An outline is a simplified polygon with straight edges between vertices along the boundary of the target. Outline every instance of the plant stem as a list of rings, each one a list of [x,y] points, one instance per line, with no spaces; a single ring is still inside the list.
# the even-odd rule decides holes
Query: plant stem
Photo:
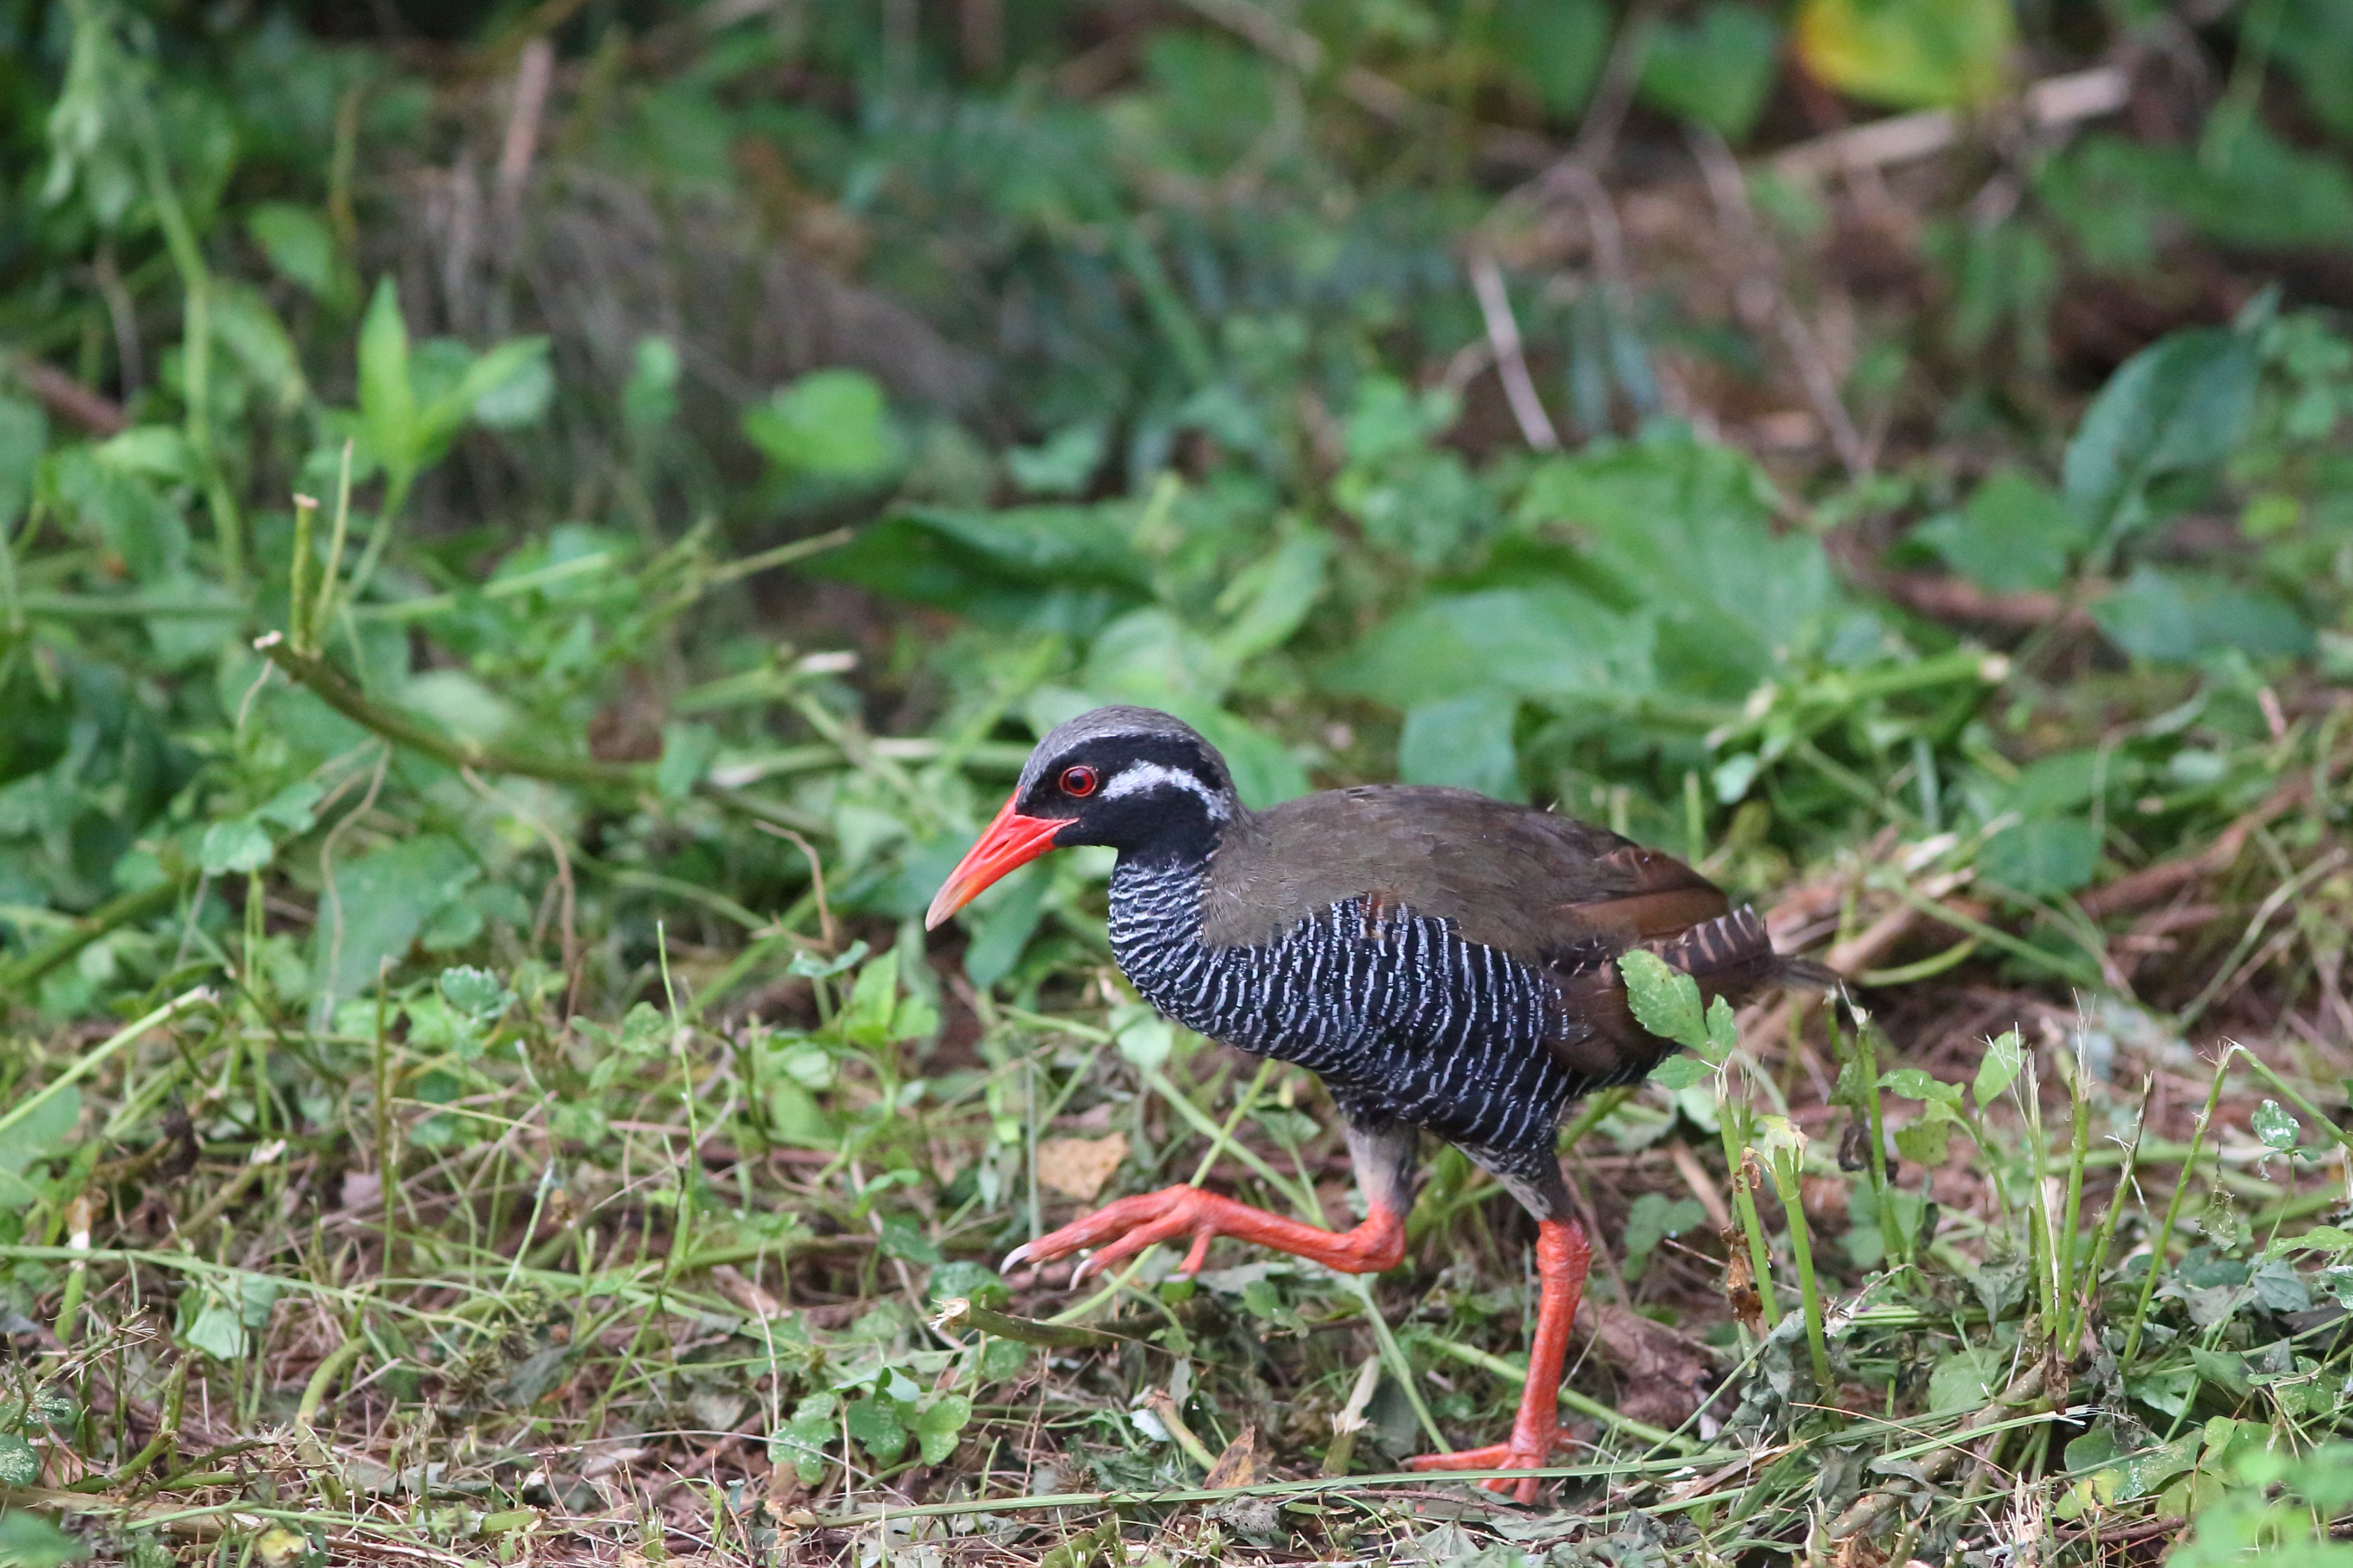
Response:
[[[2129,1366],[2135,1357],[2167,1253],[2206,1133],[2219,1104],[2229,1063],[2240,1047],[2226,1046],[2217,1062],[2209,1094],[2195,1124],[2192,1139],[2158,1231],[2152,1240],[2149,1262],[2127,1332],[2126,1343],[2117,1358],[2120,1365]]]

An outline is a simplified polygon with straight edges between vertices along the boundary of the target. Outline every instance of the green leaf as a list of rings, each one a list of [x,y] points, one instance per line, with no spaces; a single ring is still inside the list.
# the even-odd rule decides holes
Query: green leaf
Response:
[[[938,1395],[917,1415],[913,1427],[923,1461],[935,1466],[946,1460],[956,1447],[960,1433],[969,1422],[973,1412],[970,1398],[957,1393]]]
[[[2133,356],[2112,375],[2082,419],[2064,456],[2066,498],[2083,516],[2110,536],[2140,526],[2148,520],[2142,493],[2152,480],[2166,474],[2202,469],[2219,464],[2238,447],[2253,411],[2261,360],[2252,336],[2224,329],[2206,328],[2175,332]]]
[[[39,1194],[23,1173],[33,1163],[64,1153],[79,1121],[83,1102],[79,1087],[70,1084],[43,1099],[0,1132],[0,1215],[26,1207]]]
[[[1057,498],[1082,496],[1101,467],[1108,447],[1108,428],[1102,422],[1092,421],[1065,427],[1038,447],[1009,448],[1005,454],[1006,465],[1017,486],[1027,495]]]
[[[2267,1148],[2280,1152],[2290,1152],[2295,1147],[2299,1131],[2299,1122],[2294,1115],[2286,1111],[2274,1100],[2266,1098],[2251,1116],[2251,1126],[2258,1140]]]
[[[341,997],[360,996],[375,984],[381,963],[404,959],[425,922],[452,894],[480,878],[480,868],[462,846],[441,834],[425,834],[336,868],[332,884],[332,903],[323,896],[313,941],[314,973],[322,987]],[[336,907],[340,906],[341,946],[336,950]]]
[[[674,343],[666,337],[650,335],[640,338],[635,346],[631,374],[621,394],[624,422],[635,438],[642,442],[675,420],[678,410],[677,388],[682,361]]]
[[[1879,1086],[1907,1099],[1937,1102],[1957,1107],[1961,1104],[1963,1091],[1959,1086],[1943,1082],[1923,1069],[1905,1068],[1892,1070],[1882,1075]]]
[[[1002,879],[966,919],[973,934],[963,962],[966,975],[977,988],[991,986],[1011,973],[1042,920],[1054,879],[1046,867],[1032,865]]]
[[[502,1015],[516,998],[493,972],[473,966],[455,966],[444,969],[438,979],[438,988],[448,1002],[477,1025],[488,1024]]]
[[[554,398],[554,380],[546,339],[536,337],[502,343],[477,362],[459,388],[459,396],[464,400],[464,411],[478,424],[494,430],[519,430],[537,424]]]
[[[1929,1409],[1940,1414],[1962,1413],[1980,1408],[1997,1394],[2010,1358],[1992,1346],[1977,1346],[1957,1351],[1939,1361],[1931,1371],[1928,1390]]]
[[[2169,571],[2144,564],[2137,565],[2126,584],[2093,605],[2092,613],[2105,633],[2126,653],[2156,662],[2186,663],[2211,650],[2237,649],[2253,658],[2307,655],[2316,645],[2312,629],[2293,606],[2267,591],[2242,587],[2211,573]]]
[[[216,1301],[203,1308],[183,1336],[187,1346],[223,1361],[233,1360],[244,1355],[248,1342],[239,1310]]]
[[[2090,543],[2083,518],[2056,493],[2019,471],[2004,468],[1979,484],[1962,510],[1932,518],[1915,531],[1915,537],[1934,548],[1955,571],[1987,590],[1997,593],[2056,589],[2064,580],[2072,553]]]
[[[1408,710],[1398,744],[1398,772],[1402,783],[1465,787],[1504,801],[1525,799],[1513,734],[1521,700],[1509,691],[1489,690],[1417,706]]]
[[[39,403],[16,395],[0,384],[0,531],[10,528],[26,507],[33,492],[39,464],[47,446],[48,430],[46,416]]]
[[[2040,818],[2013,825],[1988,840],[1978,855],[1977,866],[1981,875],[2000,887],[2031,899],[2071,892],[2089,884],[2096,871],[2100,848],[2099,833],[2087,817],[2069,816]]]
[[[859,370],[837,368],[813,372],[776,391],[767,401],[748,410],[742,419],[745,435],[774,464],[789,474],[841,480],[875,477],[903,460],[903,443],[892,426],[882,389],[871,376]]]
[[[1656,22],[1641,68],[1640,90],[1644,101],[1666,113],[1704,125],[1736,144],[1746,138],[1762,109],[1776,71],[1779,29],[1764,11],[1732,0],[1714,0],[1691,25]]]
[[[0,1563],[8,1568],[58,1568],[90,1555],[83,1543],[37,1514],[21,1510],[0,1509]],[[6,1482],[10,1469],[0,1460],[0,1482]]]
[[[30,1487],[37,1484],[41,1468],[38,1453],[25,1437],[13,1434],[0,1434],[0,1485]]]
[[[922,1224],[913,1215],[893,1214],[883,1217],[878,1242],[881,1250],[887,1256],[925,1265],[938,1265],[945,1260],[937,1247],[925,1234]]]
[[[1629,1281],[1639,1279],[1650,1256],[1661,1240],[1703,1225],[1706,1217],[1704,1206],[1692,1198],[1670,1199],[1661,1193],[1642,1193],[1631,1205],[1620,1239],[1623,1251],[1623,1271]]]
[[[1665,1058],[1649,1074],[1649,1079],[1673,1092],[1680,1092],[1711,1077],[1715,1069],[1703,1058],[1686,1052],[1680,1052]]]
[[[842,1037],[852,1044],[874,1050],[892,1041],[892,1024],[897,995],[897,955],[894,949],[879,953],[860,970],[850,997],[838,1019]]]
[[[1501,0],[1494,9],[1491,38],[1505,68],[1525,80],[1552,119],[1562,121],[1577,114],[1587,102],[1607,57],[1611,27],[1610,11],[1601,0]]]
[[[1325,673],[1323,685],[1337,694],[1357,696],[1409,711],[1429,704],[1504,694],[1620,701],[1655,688],[1651,654],[1656,634],[1649,621],[1616,613],[1577,588],[1556,583],[1427,596],[1378,627]]]
[[[906,508],[863,530],[853,542],[810,558],[799,569],[808,575],[851,584],[891,597],[951,609],[979,623],[1090,637],[1113,617],[1150,597],[1150,576],[1113,508],[1039,506],[986,511]]]
[[[1989,1040],[1972,1086],[1972,1096],[1980,1109],[1987,1107],[2010,1086],[2022,1069],[2024,1056],[2021,1037],[2014,1028]]]
[[[377,458],[396,476],[411,477],[420,460],[424,441],[410,377],[410,341],[394,279],[386,274],[376,286],[362,324],[358,346],[358,391],[362,428]]]
[[[895,1462],[904,1451],[909,1435],[903,1414],[903,1405],[886,1395],[871,1394],[849,1403],[845,1411],[845,1422],[849,1435],[878,1462],[885,1464]]]
[[[769,1455],[772,1464],[792,1463],[804,1484],[814,1485],[822,1479],[826,1468],[825,1448],[837,1433],[838,1396],[828,1391],[807,1395],[798,1404],[792,1417],[770,1437]]]
[[[1690,975],[1675,970],[1650,950],[1636,948],[1619,957],[1619,964],[1634,1016],[1646,1031],[1705,1055],[1712,1047],[1705,1027],[1697,984]]]
[[[1980,103],[2000,92],[2016,30],[2010,0],[1805,0],[1797,16],[1797,53],[1806,70],[1820,82],[1851,96],[1904,110]]]
[[[268,202],[256,205],[247,215],[247,229],[276,271],[319,300],[331,300],[342,292],[332,232],[324,216],[314,208],[284,203]]]
[[[934,1303],[960,1298],[986,1307],[1002,1306],[1010,1299],[1000,1275],[982,1263],[956,1258],[932,1267],[925,1291]]]
[[[252,815],[216,823],[207,828],[200,843],[199,858],[203,869],[210,875],[253,872],[269,865],[275,849],[269,831]]]
[[[1904,1159],[1933,1169],[1941,1166],[1948,1157],[1950,1137],[1957,1124],[1952,1110],[1938,1100],[1925,1103],[1921,1116],[1893,1133],[1894,1144]]]
[[[1124,1004],[1112,1014],[1116,1047],[1122,1058],[1140,1069],[1149,1071],[1164,1066],[1174,1051],[1174,1026],[1149,1006]]]

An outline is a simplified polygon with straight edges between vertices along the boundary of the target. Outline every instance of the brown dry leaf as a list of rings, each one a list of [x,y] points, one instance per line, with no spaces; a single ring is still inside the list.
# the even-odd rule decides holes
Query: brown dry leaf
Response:
[[[1261,1470],[1255,1426],[1246,1425],[1219,1458],[1203,1482],[1203,1489],[1230,1489],[1254,1485],[1260,1479]]]
[[[1058,1193],[1082,1202],[1092,1201],[1101,1192],[1129,1150],[1124,1133],[1115,1132],[1100,1139],[1060,1138],[1042,1141],[1037,1150],[1037,1173],[1039,1182]]]

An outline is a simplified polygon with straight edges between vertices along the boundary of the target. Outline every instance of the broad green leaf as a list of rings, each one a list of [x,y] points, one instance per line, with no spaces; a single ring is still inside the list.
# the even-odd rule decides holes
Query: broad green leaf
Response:
[[[886,1395],[871,1394],[849,1403],[843,1418],[849,1433],[874,1460],[886,1465],[896,1461],[904,1451],[909,1435],[903,1415],[904,1406]]]
[[[1940,1167],[1948,1157],[1950,1137],[1957,1123],[1951,1109],[1939,1100],[1925,1101],[1921,1116],[1892,1134],[1898,1152],[1905,1160],[1931,1168]]]
[[[2254,342],[2249,335],[2216,327],[2177,331],[2137,353],[2112,375],[2082,419],[2064,457],[2066,499],[2085,519],[2109,536],[2137,528],[2147,520],[2142,495],[2150,481],[2163,475],[2212,467],[2235,449],[2253,413],[2260,365]]]
[[[1988,840],[1978,856],[1977,867],[1982,876],[2004,889],[2031,899],[2072,892],[2089,884],[2096,870],[2100,847],[2099,834],[2088,817],[2067,816],[2039,818],[2013,825]]]
[[[325,794],[325,786],[314,779],[303,779],[285,787],[255,811],[254,816],[293,833],[306,832],[316,824],[314,808]]]
[[[1989,1345],[1962,1349],[1945,1357],[1931,1370],[1928,1390],[1929,1408],[1936,1413],[1948,1414],[1976,1410],[1989,1401],[1999,1390],[2010,1359],[2003,1352]]]
[[[1905,1068],[1884,1072],[1880,1079],[1880,1086],[1907,1099],[1925,1101],[1932,1100],[1957,1107],[1962,1101],[1962,1090],[1959,1086],[1943,1082],[1923,1069]]]
[[[973,933],[964,959],[965,973],[976,987],[991,986],[1011,973],[1042,920],[1047,898],[1052,887],[1052,874],[1043,866],[1024,867],[1000,881],[965,920]]]
[[[2306,655],[2315,647],[2314,632],[2294,607],[2266,591],[2242,587],[2211,573],[2166,570],[2140,563],[2123,585],[2094,605],[2092,613],[2105,633],[2128,654],[2158,662],[2183,663],[2211,650],[2236,649],[2254,658]]]
[[[837,1412],[840,1401],[831,1392],[818,1392],[802,1398],[792,1417],[769,1438],[769,1457],[773,1464],[792,1463],[804,1484],[814,1485],[822,1479],[826,1468],[825,1448],[838,1433]]]
[[[1000,1276],[984,1264],[957,1258],[932,1267],[926,1287],[927,1295],[934,1302],[962,1299],[985,1307],[1003,1306],[1010,1298]]]
[[[1617,614],[1577,588],[1554,583],[1426,597],[1377,628],[1324,676],[1325,689],[1409,711],[1431,704],[1501,693],[1533,697],[1587,698],[1619,704],[1652,690],[1654,631],[1650,620]]]
[[[861,968],[849,999],[838,1020],[843,1039],[871,1049],[886,1045],[893,1038],[891,1028],[897,995],[897,955],[895,951],[884,951]]]
[[[26,1439],[15,1434],[0,1434],[0,1485],[30,1487],[37,1484],[41,1468],[38,1453]]]
[[[1804,0],[1796,21],[1797,54],[1808,73],[1840,92],[1893,107],[1910,109],[1981,103],[2000,91],[2015,30],[2010,0]]]
[[[2291,1151],[2295,1147],[2299,1131],[2299,1122],[2295,1117],[2283,1109],[2275,1100],[2265,1099],[2251,1116],[2251,1126],[2258,1140],[2267,1148],[2280,1152]]]
[[[379,459],[394,475],[412,475],[420,459],[425,443],[410,378],[410,339],[394,279],[387,274],[377,284],[362,324],[358,346],[358,396],[363,430]]]
[[[1296,531],[1267,555],[1242,569],[1219,596],[1217,610],[1233,617],[1215,639],[1219,658],[1234,668],[1288,641],[1321,596],[1326,584],[1326,563],[1332,549],[1331,537],[1319,530]]]
[[[2024,1057],[2021,1037],[2017,1030],[2010,1030],[1991,1039],[1988,1045],[1972,1086],[1972,1097],[1981,1109],[1989,1105],[2011,1084],[2022,1068]]]
[[[479,360],[459,389],[460,395],[469,397],[464,409],[480,425],[494,430],[517,430],[534,425],[543,417],[554,395],[554,379],[545,338],[532,338],[501,343]]]
[[[1131,545],[1120,516],[1113,508],[1040,506],[984,512],[926,508],[903,509],[862,531],[851,543],[812,557],[799,568],[808,575],[852,584],[889,596],[949,609],[984,624],[1091,637],[1114,616],[1145,601],[1150,595],[1149,571]]]
[[[923,1461],[934,1465],[944,1463],[955,1449],[961,1432],[972,1418],[971,1399],[960,1394],[946,1394],[936,1397],[917,1415],[913,1426]]]
[[[251,815],[213,824],[206,830],[200,843],[199,858],[203,869],[210,875],[253,872],[268,865],[275,849],[269,831]]]
[[[1618,963],[1626,985],[1630,1008],[1639,1023],[1651,1034],[1705,1054],[1711,1047],[1704,1019],[1697,983],[1689,975],[1674,969],[1648,949],[1635,948],[1620,956]]]
[[[0,531],[11,528],[32,496],[41,458],[47,447],[48,430],[46,416],[39,403],[16,395],[0,384]]]
[[[62,1154],[79,1124],[83,1102],[79,1087],[71,1084],[40,1100],[0,1132],[0,1215],[22,1209],[39,1194],[23,1173],[34,1162]]]
[[[1006,465],[1017,486],[1027,495],[1052,498],[1080,497],[1102,467],[1108,445],[1108,428],[1101,423],[1092,421],[1065,427],[1039,446],[1011,448],[1005,453]]]
[[[777,468],[789,474],[840,480],[877,476],[902,460],[904,444],[892,425],[881,387],[871,376],[859,370],[837,368],[814,372],[793,382],[745,413],[742,421],[745,435]]]
[[[678,410],[677,389],[682,362],[675,344],[666,337],[649,335],[639,339],[635,346],[631,374],[622,391],[622,404],[625,424],[638,440],[645,440],[674,420]]]
[[[375,984],[381,963],[403,959],[429,915],[480,875],[472,857],[455,840],[438,834],[424,834],[334,868],[331,895],[322,896],[313,939],[313,972],[322,988],[342,998],[364,994]],[[339,909],[341,949],[335,947]]]
[[[437,982],[440,994],[451,1005],[478,1024],[487,1024],[502,1015],[516,998],[514,993],[507,988],[494,973],[473,966],[456,966],[443,970]]]
[[[1702,1058],[1684,1052],[1679,1052],[1665,1058],[1649,1074],[1649,1080],[1674,1092],[1688,1089],[1713,1076],[1715,1069]]]
[[[1696,1201],[1688,1197],[1672,1199],[1653,1191],[1634,1198],[1620,1239],[1623,1251],[1623,1270],[1629,1281],[1639,1279],[1651,1252],[1662,1239],[1703,1226],[1706,1219],[1705,1208]]]
[[[1956,572],[1990,592],[2056,589],[2064,581],[2071,555],[2090,542],[2083,518],[2054,492],[2017,470],[2004,468],[1979,483],[1962,510],[1930,519],[1915,531],[1915,536],[1934,548]]]
[[[184,1335],[185,1342],[191,1347],[223,1361],[233,1360],[244,1354],[248,1342],[247,1331],[238,1310],[227,1305],[216,1302],[203,1308]]]
[[[313,207],[266,201],[257,205],[247,213],[247,230],[279,273],[320,300],[330,300],[341,291],[332,232],[324,216]]]
[[[1702,1053],[1711,1060],[1719,1063],[1726,1058],[1738,1044],[1737,1020],[1730,1001],[1722,994],[1711,999],[1705,1016],[1707,1044]]]
[[[879,1237],[879,1247],[887,1256],[925,1265],[935,1265],[945,1261],[936,1245],[925,1235],[921,1221],[907,1214],[893,1214],[884,1216]]]
[[[788,973],[801,978],[827,978],[852,968],[864,960],[869,951],[868,944],[861,939],[839,956],[828,958],[808,952],[797,952],[787,967]]]
[[[0,1508],[0,1563],[10,1568],[62,1568],[63,1564],[81,1560],[91,1554],[79,1540],[66,1533],[47,1520],[28,1510]],[[34,1484],[37,1479],[37,1468],[33,1478],[21,1482],[12,1479],[19,1468],[0,1458],[0,1484]]]
[[[1736,143],[1745,139],[1757,120],[1775,75],[1779,30],[1764,10],[1733,0],[1715,0],[1688,26],[1670,21],[1655,23],[1639,76],[1641,97],[1654,109],[1705,126]]]
[[[2295,78],[2314,115],[2339,138],[2353,142],[2353,10],[2337,0],[2285,0],[2268,8],[2268,14],[2252,7],[2237,14],[2239,47],[2262,48]]]
[[[309,390],[295,344],[283,322],[259,290],[233,280],[216,280],[210,310],[214,334],[227,347],[250,379],[273,401],[281,415],[301,407]]]
[[[1148,1071],[1163,1067],[1174,1050],[1174,1026],[1147,1005],[1124,1005],[1113,1014],[1116,1047],[1122,1058],[1141,1069]]]
[[[1610,13],[1602,0],[1499,0],[1493,12],[1490,38],[1506,68],[1524,79],[1553,119],[1566,121],[1584,108],[1607,57],[1611,29]]]
[[[1408,710],[1398,744],[1398,775],[1407,784],[1449,785],[1470,789],[1502,800],[1525,799],[1513,733],[1521,700],[1507,690],[1488,690],[1419,705]]]

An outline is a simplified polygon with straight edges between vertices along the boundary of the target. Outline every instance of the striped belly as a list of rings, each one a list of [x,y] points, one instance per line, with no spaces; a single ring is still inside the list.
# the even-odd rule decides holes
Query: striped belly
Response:
[[[1211,1038],[1316,1071],[1352,1119],[1403,1121],[1477,1152],[1549,1156],[1560,1110],[1577,1085],[1550,1047],[1564,1022],[1556,988],[1544,975],[1494,949],[1462,940],[1449,922],[1352,899],[1331,906],[1263,946],[1211,948],[1201,938],[1201,868],[1134,866],[1124,860],[1113,878],[1110,931],[1115,956],[1139,994],[1166,1015]]]

